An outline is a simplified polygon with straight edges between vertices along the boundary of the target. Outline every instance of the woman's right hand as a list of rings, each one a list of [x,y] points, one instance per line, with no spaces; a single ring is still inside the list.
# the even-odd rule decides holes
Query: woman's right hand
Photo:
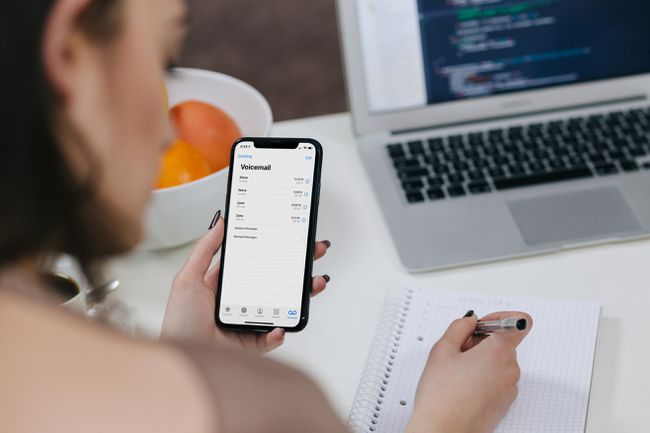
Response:
[[[519,332],[496,333],[487,337],[473,337],[478,318],[474,315],[454,321],[440,340],[433,346],[421,377],[416,396],[413,416],[406,431],[412,433],[492,433],[515,399],[520,372],[516,357],[516,348],[532,328],[532,320],[529,315],[519,312],[502,312],[487,315],[481,320],[497,320],[508,317],[527,318],[528,325],[525,331]]]

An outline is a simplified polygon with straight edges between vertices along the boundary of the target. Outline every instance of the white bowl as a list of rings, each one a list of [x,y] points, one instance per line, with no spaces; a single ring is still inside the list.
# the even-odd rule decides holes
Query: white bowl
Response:
[[[145,237],[139,249],[150,250],[168,248],[185,244],[196,239],[206,232],[216,210],[224,208],[228,174],[227,168],[196,181],[178,186],[153,191],[151,201],[145,217]],[[272,114],[269,104],[259,92],[249,85],[235,78],[215,72],[194,69],[178,68],[166,80],[169,97],[170,107],[188,100],[197,100],[212,104],[222,109],[234,119],[244,136],[268,136],[272,123]]]

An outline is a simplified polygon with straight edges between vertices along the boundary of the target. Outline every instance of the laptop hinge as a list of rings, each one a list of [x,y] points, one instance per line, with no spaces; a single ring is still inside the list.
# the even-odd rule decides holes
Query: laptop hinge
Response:
[[[394,134],[388,131],[381,131],[377,132],[367,133],[360,136],[357,138],[362,142],[368,142],[372,143],[383,142],[389,140]]]
[[[440,129],[455,127],[460,127],[474,124],[499,121],[510,120],[525,117],[555,113],[560,113],[579,109],[596,108],[600,106],[608,106],[618,104],[623,104],[646,101],[649,98],[644,94],[640,94],[621,98],[599,101],[586,104],[574,105],[558,107],[551,109],[524,112],[511,115],[487,117],[464,121],[416,128],[397,130],[390,133],[393,136],[416,133],[426,131],[432,131]]]

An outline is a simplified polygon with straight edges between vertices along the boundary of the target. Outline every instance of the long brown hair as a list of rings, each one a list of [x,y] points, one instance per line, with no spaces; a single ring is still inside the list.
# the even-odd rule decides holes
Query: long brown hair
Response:
[[[26,258],[41,257],[50,253],[67,252],[77,257],[86,271],[97,256],[97,248],[90,240],[91,223],[84,220],[83,208],[93,194],[93,183],[81,184],[73,177],[54,132],[54,124],[58,101],[46,78],[41,53],[44,27],[55,0],[32,0],[28,1],[3,1],[0,5],[0,58],[2,62],[0,72],[3,85],[3,102],[0,106],[0,201],[2,205],[0,212],[0,267]],[[120,31],[121,0],[92,0],[78,20],[79,28],[92,40],[106,45]]]

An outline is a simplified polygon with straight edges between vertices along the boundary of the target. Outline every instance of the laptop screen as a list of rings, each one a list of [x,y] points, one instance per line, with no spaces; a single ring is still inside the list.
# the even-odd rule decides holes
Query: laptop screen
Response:
[[[405,110],[443,102],[640,74],[650,71],[650,2],[646,0],[536,0],[518,1],[496,0],[357,0],[364,70],[370,111],[375,113]]]

